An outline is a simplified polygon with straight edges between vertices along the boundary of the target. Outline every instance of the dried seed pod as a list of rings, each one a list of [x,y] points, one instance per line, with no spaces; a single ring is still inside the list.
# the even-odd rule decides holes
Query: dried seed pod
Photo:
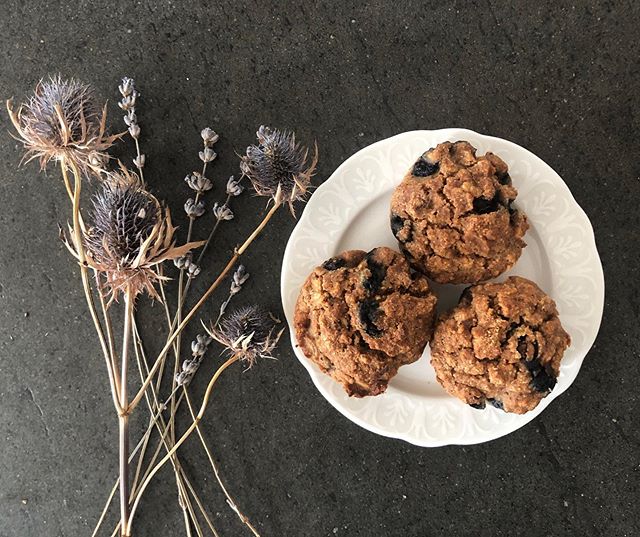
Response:
[[[245,156],[241,158],[240,168],[244,176],[248,177],[258,195],[271,197],[277,205],[288,203],[293,213],[293,202],[303,199],[310,187],[310,182],[315,170],[317,162],[317,145],[309,162],[309,149],[296,142],[294,133],[272,129],[261,125],[257,133],[258,144],[247,147]]]
[[[103,172],[103,164],[108,158],[106,152],[119,136],[106,134],[106,105],[102,109],[96,104],[93,88],[74,79],[62,79],[59,75],[38,83],[31,98],[14,112],[11,99],[6,103],[11,120],[24,147],[26,160],[38,159],[43,169],[50,160],[72,162],[85,174],[91,172],[98,174]]]
[[[120,173],[111,175],[93,199],[93,211],[83,239],[87,264],[104,275],[113,299],[117,299],[119,292],[131,292],[134,296],[146,290],[154,298],[160,298],[153,285],[164,278],[158,269],[165,260],[176,260],[183,257],[193,248],[199,246],[202,242],[193,242],[180,246],[175,246],[174,231],[169,212],[153,195],[146,190],[135,174],[124,169]],[[78,244],[66,244],[78,259]]]
[[[242,308],[231,314],[220,323],[217,328],[212,326],[208,331],[210,336],[225,346],[228,352],[237,356],[250,369],[259,358],[273,358],[272,353],[284,329],[276,332],[276,325],[279,321],[272,316],[268,311],[261,307],[255,305]]]

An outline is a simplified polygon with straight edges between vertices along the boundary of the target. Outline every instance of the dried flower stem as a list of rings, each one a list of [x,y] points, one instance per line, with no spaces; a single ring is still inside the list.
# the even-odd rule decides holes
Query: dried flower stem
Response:
[[[218,467],[200,429],[199,425],[196,421],[196,415],[189,396],[187,387],[184,387],[184,394],[193,421],[196,425],[195,429],[198,435],[202,445],[207,455],[217,481],[220,487],[227,499],[227,503],[240,519],[252,532],[256,537],[260,537],[260,535],[247,516],[242,513],[234,500],[229,493],[221,478]]]
[[[89,281],[88,272],[85,260],[84,247],[82,241],[82,228],[80,211],[81,177],[80,171],[74,161],[63,159],[60,164],[64,181],[68,186],[67,190],[70,191],[70,185],[68,176],[67,167],[70,166],[74,175],[73,204],[73,228],[77,244],[81,277],[86,300],[100,343],[106,363],[114,406],[119,415],[123,411],[118,398],[118,387],[116,386],[115,375],[104,334],[95,306]]]
[[[111,366],[113,371],[117,370],[116,361],[116,357],[113,330],[111,319],[105,299],[104,300],[103,286],[100,279],[100,273],[94,269],[94,275],[97,293],[103,316],[108,346],[111,362]],[[114,380],[115,380],[116,390],[119,394],[120,389],[119,379],[116,374]]]
[[[274,204],[260,223],[240,247],[236,249],[233,255],[225,267],[216,279],[171,334],[167,340],[166,344],[160,352],[148,376],[138,392],[129,405],[128,410],[132,410],[139,402],[144,392],[149,384],[152,380],[163,358],[171,348],[175,340],[193,318],[202,306],[220,284],[241,256],[265,227],[281,205]]]
[[[120,486],[121,535],[124,537],[130,536],[129,517],[129,412],[121,412],[119,415],[119,462]],[[128,373],[128,363],[129,351],[132,327],[134,299],[131,290],[127,289],[124,299],[125,303],[125,311],[123,335],[121,354],[121,373],[120,404],[123,409],[127,409],[128,403],[127,377]]]
[[[195,429],[202,418],[207,407],[210,396],[214,386],[219,377],[227,368],[238,360],[238,356],[234,355],[221,365],[213,375],[206,389],[200,409],[189,428],[185,431],[168,453],[158,462],[140,486],[139,491],[133,504],[131,510],[131,517],[128,524],[130,526],[124,529],[123,535],[130,535],[130,527],[131,521],[137,509],[142,494],[153,477],[187,439]]]
[[[172,385],[171,408],[169,422],[170,435],[172,443],[175,443],[175,419],[176,407],[175,400],[176,376],[179,371],[180,366],[181,336],[175,340],[174,349],[174,369],[172,377]],[[184,286],[184,280],[185,268],[180,269],[178,288],[178,304],[176,312],[176,319],[179,324],[182,319],[182,313],[185,293]],[[189,223],[186,242],[189,243],[191,239],[195,218],[189,218]],[[203,159],[203,163],[201,175],[206,178],[207,160]],[[201,194],[199,190],[195,197],[195,205],[197,206]],[[191,279],[190,277],[187,284],[190,285]]]
[[[196,503],[201,504],[176,454],[175,453],[171,460],[181,500],[181,507],[183,511],[187,533],[190,533],[190,524],[193,524],[199,536],[203,534],[188,494],[188,489],[192,491],[191,493]],[[162,416],[162,411],[164,405],[161,406],[154,387],[151,383],[150,390],[146,392],[145,396],[149,410],[152,416],[157,411],[159,412],[158,419],[154,419],[156,426],[161,437],[161,442],[168,452],[170,448],[165,438],[167,427]],[[142,381],[148,372],[148,366],[146,360],[146,355],[138,329],[134,317],[133,324],[134,346],[139,373]],[[208,520],[208,515],[203,512],[204,517]],[[142,461],[142,457],[138,461]]]
[[[218,218],[211,231],[204,245],[201,250],[196,262],[197,265],[200,265],[203,257],[210,244],[213,237],[221,222],[221,219]],[[225,203],[227,207],[229,203],[232,196],[228,194]]]

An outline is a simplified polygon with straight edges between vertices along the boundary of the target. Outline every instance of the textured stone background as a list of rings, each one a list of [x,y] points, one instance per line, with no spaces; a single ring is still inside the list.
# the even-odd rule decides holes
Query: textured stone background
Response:
[[[351,153],[379,139],[410,129],[460,126],[510,139],[532,150],[559,172],[593,222],[608,286],[601,332],[574,385],[537,420],[509,436],[484,445],[427,450],[370,434],[343,418],[317,393],[284,339],[277,362],[266,362],[245,375],[237,368],[224,375],[204,425],[234,494],[265,536],[482,536],[637,535],[640,531],[637,502],[640,492],[638,273],[638,118],[640,6],[635,2],[366,2],[209,2],[199,1],[26,2],[4,1],[0,23],[0,97],[23,96],[42,75],[59,72],[89,80],[110,103],[114,128],[120,128],[116,87],[121,75],[135,76],[143,95],[139,112],[151,186],[179,214],[187,193],[182,177],[198,166],[199,129],[210,124],[223,136],[211,175],[220,181],[237,171],[237,152],[250,142],[259,123],[294,128],[303,139],[317,139],[321,152],[318,180],[322,181]],[[18,169],[20,150],[2,113],[0,145],[0,536],[89,535],[117,469],[116,428],[103,368],[74,267],[58,239],[56,225],[70,218],[61,183],[55,170],[39,176],[35,163]],[[295,223],[284,211],[245,261],[253,277],[238,303],[259,297],[278,310],[280,264],[286,240]],[[163,472],[143,503],[136,535],[179,535],[184,532],[170,472]],[[214,485],[196,441],[183,450],[189,471],[202,490],[223,536],[246,534]],[[264,201],[244,196],[236,205],[237,217],[209,259],[215,267],[259,218]],[[146,333],[160,341],[163,321],[158,308],[145,319]],[[201,394],[214,359],[199,374],[195,390]],[[213,315],[217,300],[203,314]]]

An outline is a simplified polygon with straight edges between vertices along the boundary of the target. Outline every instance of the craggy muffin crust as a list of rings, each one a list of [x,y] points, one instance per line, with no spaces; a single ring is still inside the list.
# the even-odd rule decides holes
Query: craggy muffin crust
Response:
[[[342,385],[349,395],[359,397],[379,394],[385,391],[388,383],[402,365],[412,363],[420,357],[431,335],[435,316],[436,299],[425,277],[412,271],[402,254],[382,246],[367,253],[359,250],[348,251],[328,260],[311,273],[302,288],[296,304],[294,323],[298,344],[306,356]]]
[[[507,412],[522,414],[533,409],[555,386],[563,353],[570,343],[570,338],[561,325],[555,303],[534,283],[524,278],[513,276],[503,283],[491,283],[472,286],[465,290],[457,307],[440,317],[436,326],[431,344],[431,362],[436,372],[438,380],[448,393],[477,408],[484,408],[486,401]]]
[[[518,193],[512,185],[506,163],[491,152],[477,158],[475,148],[464,140],[453,143],[445,142],[423,154],[411,168],[393,194],[391,204],[391,228],[403,251],[413,266],[439,283],[477,283],[497,276],[512,266],[518,259],[525,244],[522,239],[528,227],[525,215],[511,205]]]

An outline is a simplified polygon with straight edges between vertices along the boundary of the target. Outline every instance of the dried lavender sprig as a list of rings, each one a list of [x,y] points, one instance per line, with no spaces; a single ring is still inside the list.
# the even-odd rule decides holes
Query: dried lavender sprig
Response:
[[[187,285],[184,285],[185,267],[180,269],[178,281],[178,300],[175,317],[171,325],[182,322],[182,311],[188,290],[194,277],[200,272],[200,260],[193,265],[189,259],[189,263],[186,267],[187,271]],[[208,163],[214,160],[216,156],[215,152],[211,148],[214,143],[218,141],[219,137],[213,130],[207,127],[201,131],[201,136],[204,148],[199,154],[203,163],[201,176],[206,178],[206,172]],[[185,205],[185,210],[189,218],[189,222],[187,234],[187,244],[191,239],[194,221],[196,217],[204,213],[204,204],[199,200],[204,191],[196,191],[195,199],[189,198]],[[174,372],[174,378],[172,382],[172,393],[176,384],[176,378],[179,373],[179,361],[182,338],[180,334],[175,340],[174,349],[175,353]],[[171,417],[169,425],[173,437],[174,431],[174,420],[176,404],[175,394],[171,395]]]
[[[174,264],[177,268],[181,270],[185,270],[189,279],[195,278],[201,271],[200,266],[192,260],[192,255],[189,251],[189,253],[174,260]]]
[[[191,381],[197,371],[212,340],[210,336],[206,334],[198,334],[191,344],[192,354],[192,358],[183,362],[181,371],[177,374],[175,379],[178,386],[187,386]]]
[[[134,79],[127,77],[123,77],[122,81],[118,88],[122,98],[117,105],[125,112],[124,121],[128,128],[128,131],[135,143],[136,147],[136,157],[132,160],[138,171],[143,181],[143,171],[146,161],[146,156],[140,152],[139,139],[141,129],[137,119],[136,110],[136,104],[140,95],[135,86]]]
[[[244,265],[239,265],[232,278],[229,295],[225,301],[221,304],[218,316],[213,324],[214,328],[218,326],[221,319],[225,312],[227,307],[234,296],[240,292],[244,283],[249,279],[250,275],[245,269]]]
[[[216,221],[202,249],[201,249],[198,257],[196,263],[200,264],[204,255],[209,247],[214,236],[221,222],[230,220],[234,218],[234,214],[230,208],[229,205],[231,198],[239,196],[244,190],[244,188],[241,184],[242,179],[236,180],[233,175],[228,179],[226,189],[227,197],[224,204],[220,205],[216,202],[213,207],[213,211]]]

